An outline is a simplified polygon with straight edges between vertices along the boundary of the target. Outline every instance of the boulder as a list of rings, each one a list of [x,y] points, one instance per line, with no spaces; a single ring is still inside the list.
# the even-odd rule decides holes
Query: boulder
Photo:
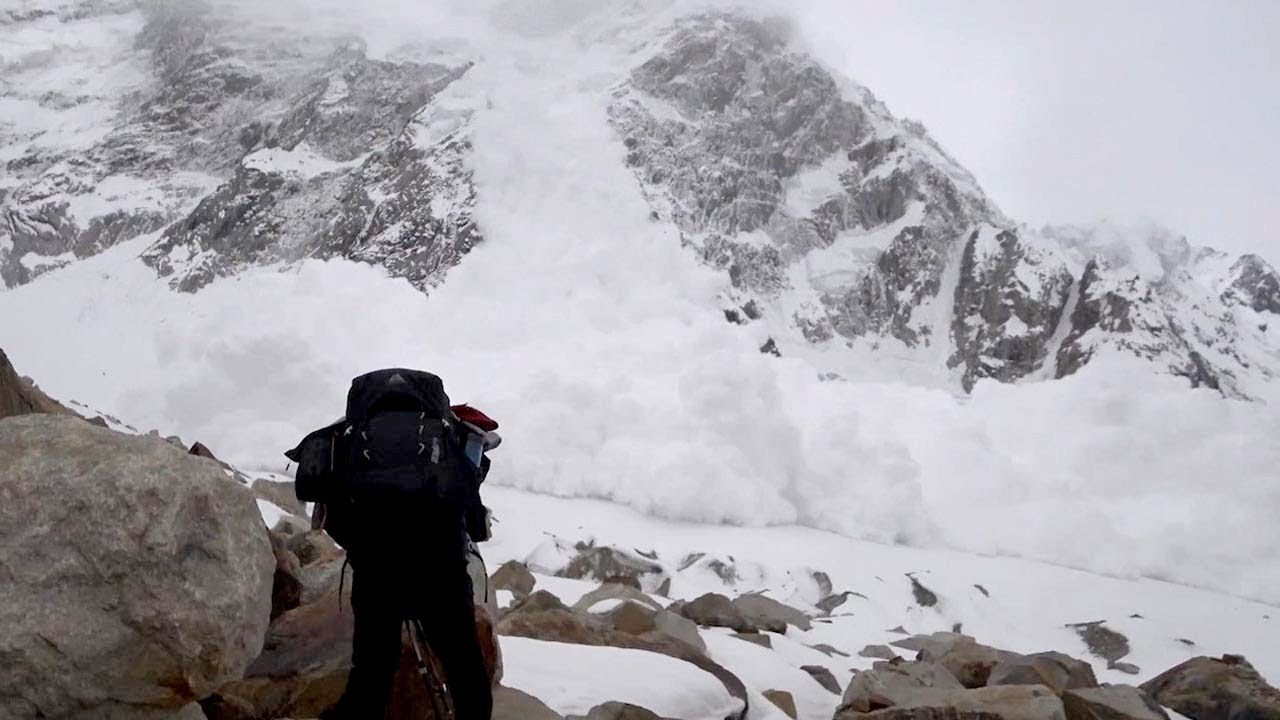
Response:
[[[656,632],[685,643],[702,653],[706,654],[706,645],[699,632],[697,625],[687,618],[667,610],[659,610],[653,617]]]
[[[1146,693],[1134,687],[1125,685],[1105,685],[1101,687],[1067,690],[1061,695],[1067,720],[1169,720],[1167,713]]]
[[[1068,689],[1097,687],[1098,683],[1090,664],[1058,652],[1044,652],[1023,656],[1017,655],[999,662],[991,669],[987,682],[990,686],[1011,685],[1042,684],[1059,694]]]
[[[277,481],[261,478],[252,482],[251,489],[257,498],[270,502],[293,515],[304,517],[308,514],[302,502],[297,499],[294,482],[288,481]]]
[[[302,585],[301,604],[309,604],[315,602],[321,597],[337,590],[342,581],[342,574],[345,561],[345,554],[328,560],[310,563],[302,567],[300,578]],[[351,572],[349,566],[346,571]]]
[[[503,686],[498,686],[494,691],[492,720],[564,720],[561,716],[536,698],[524,692]]]
[[[861,657],[888,660],[900,659],[900,655],[887,645],[877,644],[872,645],[867,645],[857,654]]]
[[[974,638],[957,632],[938,631],[928,635],[917,635],[890,642],[892,646],[915,652],[917,653],[917,659],[933,661],[941,657],[953,647],[960,643],[975,643]]]
[[[1022,656],[1006,651],[996,649],[973,642],[960,642],[953,645],[935,660],[954,675],[965,688],[976,688],[986,686],[993,669],[1000,662],[1011,662],[1019,660]]]
[[[845,604],[850,597],[858,597],[866,599],[864,595],[854,592],[846,591],[841,593],[825,596],[816,603],[816,607],[823,612],[829,615],[837,608]]]
[[[794,720],[798,717],[797,709],[794,698],[790,692],[777,690],[765,690],[762,695],[785,714]]]
[[[743,615],[740,609],[725,596],[715,593],[707,593],[680,607],[680,614],[698,624],[703,626],[726,627],[739,632],[755,632],[758,628]]]
[[[803,630],[810,630],[811,624],[810,617],[801,611],[762,594],[753,593],[734,598],[733,603],[748,621],[756,625],[758,629],[785,634],[787,625],[792,625]]]
[[[75,415],[71,411],[39,390],[31,381],[18,375],[5,353],[0,349],[0,418],[30,414],[52,414]]]
[[[570,716],[565,720],[663,720],[660,716],[645,708],[631,704],[613,701],[599,705],[591,709],[586,715],[578,716]]]
[[[585,579],[631,585],[637,589],[657,590],[666,578],[664,569],[655,562],[637,553],[618,548],[580,543],[576,545],[577,555],[556,575],[573,579]]]
[[[900,702],[865,712],[847,704],[838,709],[833,720],[1066,720],[1062,702],[1053,692],[1043,686],[1023,685],[952,690],[930,689],[903,697]]]
[[[328,534],[321,530],[310,530],[290,536],[287,544],[290,551],[294,553],[302,567],[338,558],[345,558],[345,553],[332,539]]]
[[[289,550],[284,537],[269,530],[268,533],[275,562],[272,586],[270,619],[274,619],[285,612],[301,605],[303,586],[301,578],[301,566],[296,556]]]
[[[0,584],[0,654],[6,671],[0,675],[0,717],[167,717],[240,675],[261,649],[270,613],[274,562],[271,545],[251,493],[211,463],[190,456],[166,442],[114,432],[66,415],[26,415],[0,420],[0,549],[4,579]]]
[[[1244,657],[1236,655],[1225,655],[1220,658],[1195,657],[1149,680],[1139,687],[1160,704],[1194,720],[1280,720],[1280,690],[1268,684]]]
[[[640,635],[656,630],[656,624],[654,620],[655,610],[647,606],[629,601],[625,601],[604,615],[604,617],[611,627],[615,630],[633,635]]]
[[[934,698],[939,693],[965,689],[943,666],[931,662],[877,661],[870,670],[855,673],[845,691],[842,698],[843,707],[855,712],[870,712],[887,707],[906,705],[922,698]]]
[[[518,600],[532,593],[536,584],[536,579],[524,563],[513,560],[505,563],[496,570],[491,577],[492,586],[494,590],[509,590]]]
[[[841,694],[841,690],[838,681],[830,669],[824,666],[816,665],[805,665],[800,668],[814,678],[822,687],[837,695]]]
[[[603,600],[617,599],[636,602],[656,610],[661,609],[661,605],[647,594],[631,586],[617,583],[605,583],[598,588],[583,595],[573,606],[574,611],[585,611]]]
[[[292,515],[282,515],[271,529],[276,533],[290,538],[294,536],[308,532],[312,529],[309,522],[300,517]]]

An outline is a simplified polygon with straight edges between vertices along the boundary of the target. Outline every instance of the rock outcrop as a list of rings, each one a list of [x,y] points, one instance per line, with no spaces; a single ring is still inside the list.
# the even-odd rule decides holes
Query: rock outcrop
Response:
[[[49,717],[166,718],[241,674],[261,649],[271,607],[273,554],[252,494],[213,462],[191,456],[163,440],[121,434],[62,415],[28,415],[0,420],[0,575],[0,656],[6,671],[0,675],[0,717]]]
[[[29,380],[19,375],[2,349],[0,349],[0,418],[36,413],[57,414],[74,414],[65,407],[42,392]]]

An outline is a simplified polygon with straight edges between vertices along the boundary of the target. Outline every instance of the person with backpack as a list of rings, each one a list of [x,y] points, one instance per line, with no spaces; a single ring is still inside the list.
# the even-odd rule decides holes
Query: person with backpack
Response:
[[[301,500],[323,503],[323,526],[344,549],[353,571],[351,603],[355,616],[352,663],[346,690],[337,705],[321,715],[322,720],[382,719],[393,688],[402,648],[401,630],[406,620],[420,620],[429,647],[442,665],[456,720],[491,720],[492,698],[488,675],[477,639],[472,585],[467,569],[468,540],[488,540],[487,514],[479,499],[479,487],[489,466],[483,450],[497,446],[496,423],[469,406],[451,406],[439,377],[422,371],[394,368],[367,373],[352,380],[345,419],[310,434],[287,455],[298,463],[296,490]]]

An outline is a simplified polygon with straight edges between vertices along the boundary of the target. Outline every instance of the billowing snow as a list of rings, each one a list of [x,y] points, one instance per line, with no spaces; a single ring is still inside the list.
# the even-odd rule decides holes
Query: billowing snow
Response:
[[[550,642],[509,636],[502,638],[505,685],[531,694],[562,715],[585,715],[591,708],[609,701],[625,702],[647,708],[661,716],[675,720],[720,720],[742,710],[741,702],[734,699],[714,676],[686,662],[660,654],[645,651]]]

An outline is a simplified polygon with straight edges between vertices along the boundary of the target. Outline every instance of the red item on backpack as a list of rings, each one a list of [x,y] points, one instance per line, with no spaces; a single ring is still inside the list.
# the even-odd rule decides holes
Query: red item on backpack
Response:
[[[481,411],[466,404],[455,405],[451,408],[460,421],[471,425],[485,432],[491,432],[495,430],[499,427],[499,423]]]

